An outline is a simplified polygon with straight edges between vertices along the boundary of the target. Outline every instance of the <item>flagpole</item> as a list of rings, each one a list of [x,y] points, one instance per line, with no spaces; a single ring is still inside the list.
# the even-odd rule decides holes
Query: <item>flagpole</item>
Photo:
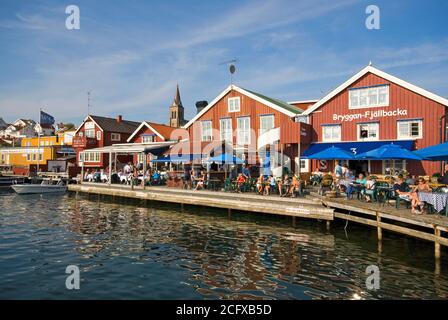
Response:
[[[40,149],[40,140],[41,122],[41,116],[42,108],[40,108],[38,122],[39,126],[38,135],[38,145],[37,152],[38,150],[37,159],[37,164],[36,175],[38,175],[39,171],[39,167]]]

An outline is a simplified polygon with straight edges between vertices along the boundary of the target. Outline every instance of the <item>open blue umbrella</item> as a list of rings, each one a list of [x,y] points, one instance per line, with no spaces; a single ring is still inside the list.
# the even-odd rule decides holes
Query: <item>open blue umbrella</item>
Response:
[[[420,156],[416,155],[411,151],[404,148],[399,145],[391,143],[392,144],[387,144],[375,149],[360,154],[356,156],[356,159],[363,160],[392,160],[390,159],[397,160],[423,160]]]
[[[422,160],[439,161],[443,161],[448,160],[448,142],[444,143],[435,145],[415,151],[413,153],[418,156],[419,156],[424,159]]]
[[[224,153],[224,154],[219,155],[208,159],[207,162],[212,163],[212,162],[224,164],[243,164],[244,162],[243,160],[231,154]]]
[[[307,159],[328,160],[351,160],[355,159],[353,153],[347,151],[337,147],[333,146],[331,147],[326,149],[322,151],[309,155],[306,157]]]

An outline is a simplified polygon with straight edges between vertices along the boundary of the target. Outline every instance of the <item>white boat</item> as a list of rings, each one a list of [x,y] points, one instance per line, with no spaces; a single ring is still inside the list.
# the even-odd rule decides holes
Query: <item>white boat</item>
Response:
[[[58,193],[65,192],[67,191],[67,187],[63,181],[56,182],[58,183],[53,185],[53,181],[49,180],[45,180],[40,184],[18,184],[12,185],[13,190],[17,193],[20,194],[28,194],[51,193]]]

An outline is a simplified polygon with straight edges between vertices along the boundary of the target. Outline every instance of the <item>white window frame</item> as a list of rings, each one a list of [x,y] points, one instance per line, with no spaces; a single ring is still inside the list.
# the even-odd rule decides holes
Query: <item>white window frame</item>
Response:
[[[111,141],[121,141],[121,134],[117,133],[111,133]]]
[[[348,89],[348,99],[349,109],[358,109],[380,107],[384,107],[389,106],[390,96],[390,90],[389,85],[381,85],[377,86],[374,86],[359,88]],[[384,102],[380,103],[380,95],[385,94],[380,91],[385,90],[386,98]],[[375,101],[371,101],[370,96],[376,96]],[[365,102],[361,105],[361,98],[364,97]],[[355,100],[358,103],[354,103]]]
[[[325,142],[337,142],[342,140],[342,129],[340,124],[336,124],[334,125],[323,125],[322,128],[322,141]],[[330,129],[331,127],[332,133],[331,131],[331,136],[330,138],[326,138],[326,130]],[[339,137],[334,137],[334,132],[335,128],[339,128]]]
[[[240,112],[241,106],[241,101],[240,97],[230,97],[227,102],[228,104],[228,112],[231,113],[236,112]]]
[[[96,134],[96,138],[99,142],[101,139],[101,131],[97,131]]]
[[[142,143],[150,143],[155,142],[155,136],[153,135],[142,135],[141,139]]]
[[[415,120],[398,120],[397,123],[397,139],[401,140],[418,139],[422,139],[423,137],[423,120],[419,119]],[[419,128],[419,132],[418,136],[412,136],[411,131],[412,133],[412,124],[414,123],[418,123]],[[408,127],[408,135],[402,135],[400,131],[400,125],[407,125]]]
[[[201,122],[201,141],[211,141],[213,140],[212,121],[213,120],[204,120],[202,121]]]
[[[100,153],[98,152],[85,152],[87,153],[83,153],[82,161],[89,163],[99,163],[100,161]]]
[[[246,116],[242,117],[238,117],[237,120],[237,144],[241,146],[242,145],[249,145],[251,142],[251,129],[250,120],[251,120],[249,116]],[[241,127],[241,122],[239,121],[244,121],[244,127]]]
[[[358,123],[357,126],[357,141],[375,141],[379,140],[379,123],[377,122],[371,122],[367,123]],[[370,126],[372,126],[376,127],[376,137],[369,137],[370,132],[369,134],[368,132],[368,137],[366,138],[362,138],[361,135],[361,127],[366,125],[369,126],[368,131],[369,133],[370,131]]]
[[[88,138],[94,138],[96,137],[95,133],[95,129],[85,129],[85,137]]]
[[[232,121],[232,119],[230,118],[224,118],[220,119],[220,137],[221,141],[226,141],[232,143],[233,141]],[[228,125],[223,125],[226,124]]]
[[[300,163],[299,162],[299,158],[297,157],[295,157],[295,160],[296,172],[298,172],[299,166],[300,165],[300,172],[303,173],[308,173],[309,171],[309,160],[307,159],[300,159]]]
[[[407,163],[406,160],[382,160],[382,174],[385,175],[395,175],[395,171],[396,165],[394,165],[398,162],[402,162],[402,166],[401,170],[403,171],[406,170]],[[388,163],[392,165],[392,167],[394,170],[394,172],[392,172],[386,173],[386,168],[388,167],[390,168],[391,166],[386,166],[386,163]]]
[[[275,116],[272,114],[268,114],[270,115],[260,115],[260,135],[261,135],[275,128]],[[269,119],[269,124],[270,126],[267,127],[265,126],[268,122],[264,121],[265,120],[266,120]]]

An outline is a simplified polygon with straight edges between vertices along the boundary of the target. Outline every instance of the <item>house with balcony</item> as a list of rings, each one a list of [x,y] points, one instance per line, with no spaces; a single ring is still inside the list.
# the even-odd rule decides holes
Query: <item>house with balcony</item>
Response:
[[[129,138],[142,123],[126,120],[120,115],[114,118],[92,115],[88,115],[80,125],[76,131],[72,141],[72,146],[76,152],[78,166],[82,165],[87,168],[97,169],[106,168],[109,164],[109,159],[106,154],[93,151],[89,153],[89,149],[101,148],[115,144],[126,143]],[[132,157],[122,155],[116,160],[122,163],[132,161]]]

